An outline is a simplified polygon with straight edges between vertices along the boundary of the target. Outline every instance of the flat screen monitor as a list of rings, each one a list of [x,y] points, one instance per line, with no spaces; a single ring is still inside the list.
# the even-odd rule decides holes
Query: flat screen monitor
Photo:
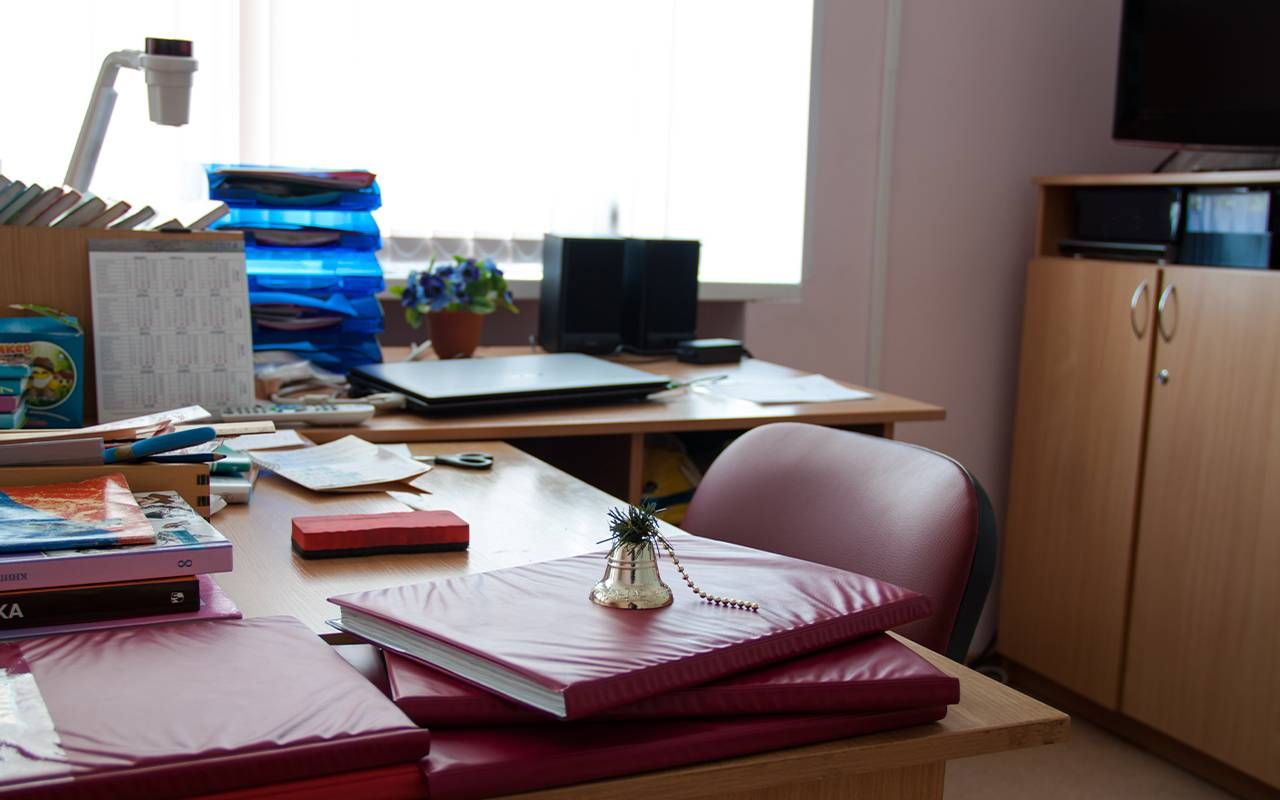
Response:
[[[1280,3],[1276,0],[1125,0],[1124,4],[1113,133],[1115,139],[1213,149],[1260,150],[1280,149]]]

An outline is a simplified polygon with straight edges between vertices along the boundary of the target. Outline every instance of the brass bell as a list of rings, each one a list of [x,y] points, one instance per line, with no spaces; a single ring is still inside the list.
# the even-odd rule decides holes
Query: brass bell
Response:
[[[607,556],[606,567],[600,581],[592,589],[589,596],[592,602],[607,607],[636,610],[661,608],[670,605],[673,600],[672,592],[659,575],[656,550],[652,541],[645,541],[637,544],[615,544]]]

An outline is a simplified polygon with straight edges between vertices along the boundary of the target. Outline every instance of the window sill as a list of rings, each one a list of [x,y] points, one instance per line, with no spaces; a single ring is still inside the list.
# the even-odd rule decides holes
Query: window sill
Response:
[[[705,302],[797,301],[801,299],[801,286],[796,284],[749,283],[700,281],[698,292],[698,300]],[[505,267],[509,287],[517,301],[538,300],[540,292],[540,268],[536,265],[522,265],[509,270]],[[406,275],[387,274],[386,281],[388,288],[404,285]],[[394,298],[388,291],[379,296],[385,300]]]

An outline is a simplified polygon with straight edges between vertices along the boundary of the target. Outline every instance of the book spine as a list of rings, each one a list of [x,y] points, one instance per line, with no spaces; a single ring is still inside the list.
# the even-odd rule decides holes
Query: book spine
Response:
[[[109,619],[195,611],[199,609],[199,583],[194,576],[170,579],[99,586],[77,586],[64,589],[38,590],[0,593],[0,630],[70,624]]]
[[[206,547],[192,548],[164,547],[141,552],[124,551],[86,556],[50,557],[38,554],[30,559],[7,558],[0,562],[0,591],[55,587],[89,583],[102,583],[144,580],[177,576],[232,572],[232,548],[229,542]]]

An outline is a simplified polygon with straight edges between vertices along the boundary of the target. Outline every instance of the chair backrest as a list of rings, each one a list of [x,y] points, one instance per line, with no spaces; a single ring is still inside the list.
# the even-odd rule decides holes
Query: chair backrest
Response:
[[[901,585],[931,597],[934,615],[898,629],[901,634],[956,660],[963,661],[989,588],[996,554],[994,517],[982,489],[959,463],[934,451],[890,440],[806,424],[782,423],[759,427],[739,437],[716,459],[697,489],[682,526],[692,533],[842,568]]]

